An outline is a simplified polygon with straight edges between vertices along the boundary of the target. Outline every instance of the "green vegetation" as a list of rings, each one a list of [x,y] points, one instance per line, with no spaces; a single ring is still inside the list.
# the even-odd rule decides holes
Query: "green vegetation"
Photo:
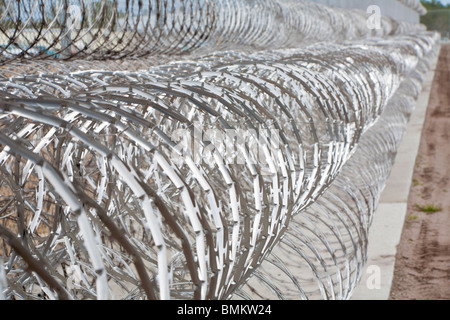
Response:
[[[427,9],[428,13],[420,18],[420,22],[426,26],[428,30],[432,30],[439,31],[443,37],[450,37],[450,4],[445,6],[438,0],[432,0],[424,1],[426,0],[421,0],[422,5]]]
[[[437,212],[442,210],[442,208],[434,206],[433,204],[429,204],[422,206],[418,204],[413,205],[420,210],[420,211],[428,213],[432,213]]]

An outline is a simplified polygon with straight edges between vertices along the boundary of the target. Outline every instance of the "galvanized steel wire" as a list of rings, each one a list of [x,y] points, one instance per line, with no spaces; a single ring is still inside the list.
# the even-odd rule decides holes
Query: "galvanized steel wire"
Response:
[[[128,17],[122,23],[134,25],[133,33],[118,31],[115,18],[105,19],[108,36],[94,36],[95,23],[88,23],[83,37],[71,37],[72,52],[63,58],[121,58],[147,54],[137,66],[125,58],[118,67],[112,62],[85,62],[84,71],[75,71],[80,60],[59,63],[54,55],[44,65],[34,59],[49,58],[48,50],[61,45],[57,54],[67,54],[60,32],[44,50],[29,54],[41,39],[34,35],[19,54],[8,55],[0,80],[0,233],[3,262],[0,271],[0,292],[6,299],[119,299],[226,299],[238,296],[251,299],[255,279],[261,280],[280,298],[293,297],[292,283],[302,298],[317,297],[316,289],[305,289],[303,282],[310,284],[312,279],[324,298],[347,298],[357,283],[366,248],[366,238],[374,208],[413,103],[411,94],[420,91],[420,77],[438,40],[435,34],[422,31],[420,26],[406,25],[415,35],[405,33],[402,25],[386,19],[382,30],[368,31],[361,14],[303,2],[290,8],[287,1],[222,2],[169,0],[136,4],[127,2]],[[152,25],[152,36],[139,30],[145,22],[144,8],[158,12],[163,26]],[[265,273],[270,263],[288,275],[288,288],[284,289],[282,280]],[[298,49],[299,45],[334,39],[339,34],[343,43],[327,41]],[[190,52],[183,61],[173,62],[169,55]],[[310,16],[325,17],[326,24],[311,24]],[[183,20],[168,18],[173,12],[167,8],[177,9]],[[30,17],[25,25],[24,30],[36,24]],[[17,59],[31,59],[28,65],[21,65]],[[48,66],[56,69],[54,73],[40,71]],[[234,51],[219,50],[232,44]],[[14,40],[25,34],[16,30]],[[39,0],[41,11],[48,3]],[[118,11],[116,1],[110,17]],[[300,262],[292,268],[290,258]],[[331,229],[331,235],[323,230],[322,225]],[[108,7],[102,0],[100,12]],[[321,266],[316,266],[311,251]],[[283,259],[287,247],[291,252]]]
[[[383,16],[381,29],[368,29],[366,23],[366,13],[358,10],[343,10],[303,1],[251,0],[230,0],[224,1],[202,0],[151,0],[147,1],[129,0],[100,0],[96,1],[76,0],[1,0],[0,5],[0,61],[6,62],[19,59],[91,59],[101,60],[108,59],[120,59],[132,56],[137,57],[159,54],[173,55],[235,48],[262,49],[295,46],[300,42],[339,41],[373,35],[392,34],[403,28],[406,23],[399,23]]]
[[[361,278],[367,257],[368,236],[379,198],[388,177],[405,130],[408,119],[414,108],[417,97],[420,92],[424,74],[429,70],[429,60],[436,54],[432,51],[419,65],[417,69],[401,85],[389,102],[377,123],[366,132],[359,141],[357,151],[349,160],[325,193],[306,209],[292,217],[288,227],[279,243],[245,284],[235,292],[234,299],[350,299]]]

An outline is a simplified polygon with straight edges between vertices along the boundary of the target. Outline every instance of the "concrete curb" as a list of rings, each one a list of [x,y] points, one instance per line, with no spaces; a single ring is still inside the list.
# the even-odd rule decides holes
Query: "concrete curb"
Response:
[[[407,204],[412,177],[419,146],[433,79],[439,55],[439,51],[424,80],[422,91],[416,103],[415,109],[407,126],[403,140],[400,145],[391,173],[382,194],[370,228],[368,247],[368,258],[363,271],[360,283],[352,295],[351,300],[388,300],[392,283],[395,261],[396,250],[400,240],[407,209]]]

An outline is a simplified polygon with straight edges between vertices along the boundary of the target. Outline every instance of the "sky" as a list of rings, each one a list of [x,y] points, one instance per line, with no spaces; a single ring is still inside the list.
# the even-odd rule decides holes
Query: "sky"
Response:
[[[440,0],[440,1],[443,5],[447,5],[450,4],[450,0]],[[428,2],[432,2],[429,0],[428,0]]]

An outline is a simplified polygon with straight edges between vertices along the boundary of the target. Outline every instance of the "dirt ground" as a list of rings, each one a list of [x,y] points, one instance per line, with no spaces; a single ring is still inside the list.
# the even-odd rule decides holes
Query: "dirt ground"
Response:
[[[408,210],[397,254],[393,281],[390,296],[390,300],[450,300],[450,44],[442,44],[441,50],[432,86],[431,93],[412,182],[408,203]]]

